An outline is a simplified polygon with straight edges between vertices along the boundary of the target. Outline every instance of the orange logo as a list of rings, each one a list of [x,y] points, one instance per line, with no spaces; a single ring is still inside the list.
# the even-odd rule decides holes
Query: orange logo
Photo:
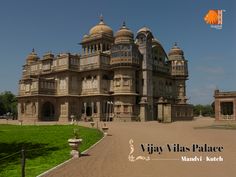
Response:
[[[206,15],[205,14],[204,20],[206,23],[211,25],[211,27],[219,29],[222,29],[223,19],[223,11],[225,10],[209,10]]]

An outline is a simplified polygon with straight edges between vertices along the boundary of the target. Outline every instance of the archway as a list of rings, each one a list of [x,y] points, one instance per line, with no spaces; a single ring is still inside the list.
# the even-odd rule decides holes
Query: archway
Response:
[[[92,116],[92,110],[91,106],[87,106],[86,111],[86,116]]]
[[[42,120],[45,121],[54,121],[56,120],[55,116],[55,112],[54,105],[50,102],[45,102],[42,107]]]

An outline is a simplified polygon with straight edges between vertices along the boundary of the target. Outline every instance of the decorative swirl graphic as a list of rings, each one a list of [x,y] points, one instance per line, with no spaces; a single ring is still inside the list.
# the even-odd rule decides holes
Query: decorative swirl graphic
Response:
[[[133,139],[131,139],[129,140],[130,148],[130,152],[128,156],[129,161],[133,162],[137,160],[144,160],[149,161],[150,159],[150,158],[148,155],[147,157],[143,156],[134,157],[134,155],[132,155],[134,152],[134,147],[133,143],[134,143]]]

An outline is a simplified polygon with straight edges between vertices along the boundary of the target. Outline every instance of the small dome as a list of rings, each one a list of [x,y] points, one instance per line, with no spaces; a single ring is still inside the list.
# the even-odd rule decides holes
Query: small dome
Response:
[[[142,28],[138,30],[137,34],[143,32],[147,33],[148,32],[152,33],[151,32],[151,30],[150,29],[146,27],[142,27]]]
[[[105,24],[103,20],[103,17],[100,17],[100,20],[99,24],[96,25],[90,29],[89,34],[90,35],[105,34],[112,36],[113,36],[113,32],[112,28]]]
[[[176,42],[170,51],[168,55],[170,56],[175,55],[179,55],[183,56],[184,54],[183,50],[178,47],[177,44]]]
[[[121,28],[119,28],[121,29],[117,31],[115,35],[115,43],[128,43],[133,42],[133,36],[134,36],[132,31],[130,30],[128,30],[130,29],[126,27],[125,22],[124,22]]]
[[[27,57],[27,63],[29,64],[34,62],[38,60],[39,58],[35,52],[33,48],[32,51]]]
[[[90,37],[86,34],[82,37],[85,38]]]

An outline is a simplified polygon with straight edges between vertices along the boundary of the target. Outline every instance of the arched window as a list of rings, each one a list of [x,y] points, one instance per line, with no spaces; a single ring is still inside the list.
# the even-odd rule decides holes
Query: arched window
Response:
[[[94,105],[94,113],[97,113],[97,102],[95,102]]]
[[[55,120],[55,110],[54,105],[50,102],[45,102],[42,107],[42,120],[47,121],[51,121]]]
[[[82,102],[81,111],[82,114],[86,113],[85,112],[85,104],[86,103]]]
[[[109,80],[109,77],[107,75],[103,75],[102,79],[105,80]]]

